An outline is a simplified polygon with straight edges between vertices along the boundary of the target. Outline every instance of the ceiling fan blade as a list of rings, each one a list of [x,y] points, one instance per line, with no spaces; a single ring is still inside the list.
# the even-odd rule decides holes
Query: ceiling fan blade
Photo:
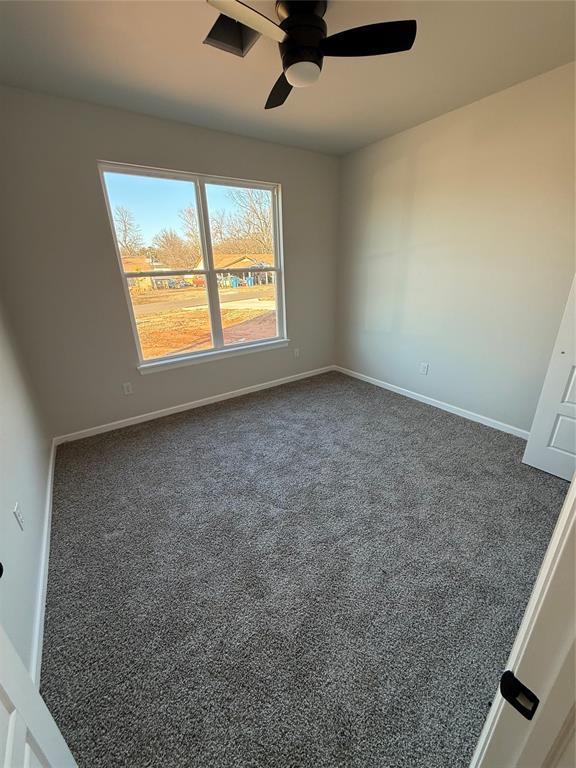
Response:
[[[284,73],[282,73],[273,87],[266,102],[265,109],[271,109],[283,105],[292,90],[293,86],[288,83]]]
[[[270,19],[266,16],[253,9],[239,0],[207,0],[208,4],[216,9],[223,14],[247,26],[263,35],[280,43],[284,41],[285,37],[284,31]]]
[[[321,44],[321,51],[324,56],[356,57],[386,54],[409,50],[412,46],[416,36],[417,24],[415,20],[403,20],[397,21],[385,22],[349,29],[325,38]]]

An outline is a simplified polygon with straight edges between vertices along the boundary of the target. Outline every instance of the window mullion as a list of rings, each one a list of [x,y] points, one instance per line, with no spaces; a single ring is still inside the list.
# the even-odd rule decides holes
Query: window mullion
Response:
[[[275,263],[277,269],[276,280],[276,308],[277,334],[280,336],[286,336],[285,292],[284,271],[282,244],[283,242],[281,228],[279,190],[277,186],[272,193],[272,213],[273,235],[273,244]]]
[[[185,277],[191,275],[205,275],[207,270],[197,270],[199,269],[191,270],[190,269],[176,270],[164,269],[162,270],[131,272],[123,272],[124,276],[129,279],[150,277],[163,279],[162,278],[177,276]]]
[[[210,227],[205,185],[203,179],[197,179],[198,196],[200,233],[207,270],[206,276],[213,342],[215,348],[222,348],[224,345],[217,277],[215,272]]]
[[[218,268],[217,272],[220,274],[224,274],[231,273],[229,274],[242,273],[251,273],[270,272],[279,273],[280,269],[276,267],[270,266],[265,266],[261,267],[249,267],[227,268]]]

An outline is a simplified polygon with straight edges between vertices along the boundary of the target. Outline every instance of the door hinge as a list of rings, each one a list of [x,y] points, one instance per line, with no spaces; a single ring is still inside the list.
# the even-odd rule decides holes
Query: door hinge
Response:
[[[507,670],[503,674],[500,681],[500,691],[504,699],[528,720],[532,719],[535,713],[539,703],[538,697],[522,683],[518,680],[512,671]]]

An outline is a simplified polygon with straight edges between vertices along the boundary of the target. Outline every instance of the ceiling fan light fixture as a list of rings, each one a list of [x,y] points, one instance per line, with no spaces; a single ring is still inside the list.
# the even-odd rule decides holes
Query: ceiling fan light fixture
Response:
[[[288,83],[294,87],[306,87],[315,83],[319,78],[321,70],[320,66],[314,62],[310,61],[299,61],[286,68],[285,75]]]
[[[250,41],[245,44],[245,28],[250,29],[253,35],[267,37],[278,42],[283,72],[275,83],[265,104],[265,109],[277,108],[283,105],[294,87],[300,88],[312,85],[319,79],[325,57],[354,57],[377,56],[411,50],[414,43],[417,31],[417,22],[413,19],[380,22],[347,29],[329,36],[324,18],[329,0],[276,0],[276,12],[280,23],[276,23],[241,0],[206,0],[222,14],[215,26],[221,31],[222,19],[228,18],[224,32],[215,38],[211,32],[206,42],[241,56],[248,50]]]

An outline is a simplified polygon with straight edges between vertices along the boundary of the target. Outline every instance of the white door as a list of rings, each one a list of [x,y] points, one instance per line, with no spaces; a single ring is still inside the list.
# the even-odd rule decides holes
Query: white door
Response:
[[[518,765],[527,768],[534,765],[544,768],[559,768],[563,765],[576,768],[576,752],[574,748],[575,721],[576,659],[576,643],[573,642],[563,660],[557,660],[558,665],[557,674],[545,702],[540,703],[542,708],[538,718],[535,722],[519,757]]]
[[[77,768],[76,763],[65,741],[25,667],[8,638],[2,626],[0,626],[0,768]]]
[[[574,750],[574,716],[576,704],[575,648],[576,638],[576,580],[574,576],[576,547],[576,480],[574,480],[567,495],[506,667],[540,700],[531,719],[527,719],[505,700],[499,691],[494,699],[469,768],[574,768],[576,761]]]
[[[576,277],[573,282],[540,397],[523,459],[525,463],[571,481],[576,469],[576,317]]]

